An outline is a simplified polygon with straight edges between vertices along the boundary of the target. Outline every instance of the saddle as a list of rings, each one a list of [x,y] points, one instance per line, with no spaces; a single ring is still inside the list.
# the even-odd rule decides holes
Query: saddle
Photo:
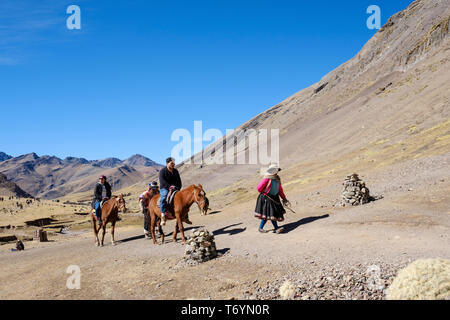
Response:
[[[175,195],[179,190],[174,186],[170,186],[169,191],[166,198],[167,204],[168,206],[172,205]],[[160,208],[161,201],[161,197],[160,197],[157,202],[157,207]]]
[[[95,204],[96,200],[94,199],[91,204],[91,212],[95,217]],[[100,209],[101,210],[107,201],[111,199],[109,199],[105,201],[102,200],[101,204]]]

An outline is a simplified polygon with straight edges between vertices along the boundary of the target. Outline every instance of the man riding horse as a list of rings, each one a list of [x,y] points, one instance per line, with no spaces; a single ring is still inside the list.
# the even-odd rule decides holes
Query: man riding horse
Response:
[[[95,214],[97,218],[97,222],[100,226],[101,224],[101,208],[104,203],[111,198],[111,188],[110,184],[106,181],[106,176],[103,175],[99,177],[99,182],[95,185],[93,204],[93,209],[95,209]]]
[[[167,211],[168,207],[167,198],[170,188],[171,189],[181,190],[182,186],[181,178],[177,169],[175,169],[175,159],[171,157],[166,159],[166,166],[159,172],[160,192],[160,206],[161,216],[164,225],[167,219],[174,219],[171,213]],[[187,221],[184,221],[190,225],[191,223],[186,216]]]

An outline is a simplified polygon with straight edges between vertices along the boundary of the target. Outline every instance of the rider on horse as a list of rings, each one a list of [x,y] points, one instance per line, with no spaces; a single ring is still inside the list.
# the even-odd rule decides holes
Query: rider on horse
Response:
[[[175,219],[170,212],[167,212],[167,196],[171,187],[175,187],[177,190],[181,190],[182,184],[180,176],[178,171],[175,167],[175,159],[171,157],[166,159],[166,166],[159,172],[160,192],[160,197],[161,201],[160,206],[161,215],[164,220],[169,219]]]
[[[155,194],[159,193],[159,187],[157,181],[153,181],[152,183],[149,183],[149,188],[143,193],[138,198],[141,211],[144,215],[144,235],[146,239],[149,239],[150,229],[150,218],[148,210],[149,203],[151,199]]]
[[[110,184],[106,181],[106,176],[103,175],[99,177],[99,182],[96,184],[94,192],[93,207],[95,210],[95,214],[97,218],[97,222],[99,225],[102,223],[101,218],[101,207],[105,202],[111,198],[111,188]]]

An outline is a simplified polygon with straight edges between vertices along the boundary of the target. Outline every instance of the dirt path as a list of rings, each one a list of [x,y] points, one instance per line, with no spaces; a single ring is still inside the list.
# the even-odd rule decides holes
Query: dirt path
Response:
[[[387,204],[380,201],[363,207],[341,210],[317,210],[308,214],[288,215],[285,224],[286,234],[257,234],[257,220],[251,216],[249,204],[238,207],[240,214],[224,211],[205,217],[193,214],[192,219],[197,226],[204,226],[215,234],[217,247],[225,255],[214,260],[195,267],[176,267],[184,251],[184,245],[170,242],[163,245],[154,246],[151,241],[144,240],[141,229],[119,228],[117,232],[118,245],[113,247],[109,242],[109,234],[106,238],[106,246],[102,248],[95,247],[90,233],[32,248],[22,252],[1,251],[0,299],[51,299],[55,298],[74,299],[222,299],[247,297],[269,285],[271,281],[282,278],[292,271],[308,273],[318,272],[326,265],[367,265],[386,262],[405,263],[409,260],[424,257],[437,257],[450,258],[449,220],[437,225],[423,220],[424,216],[420,214],[421,223],[411,222],[412,212],[418,207],[404,208],[399,212],[392,208],[386,213]],[[78,265],[81,270],[81,290],[70,290],[66,288],[67,275],[66,270],[69,265]],[[172,229],[174,223],[169,223],[165,229]],[[372,221],[367,221],[368,216],[372,217]]]

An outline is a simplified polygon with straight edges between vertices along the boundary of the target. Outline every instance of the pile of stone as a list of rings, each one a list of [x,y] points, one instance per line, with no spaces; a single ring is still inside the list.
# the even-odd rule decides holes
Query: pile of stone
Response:
[[[343,184],[344,188],[342,195],[342,206],[356,206],[365,204],[371,201],[371,197],[369,193],[369,189],[366,187],[364,182],[359,179],[358,174],[354,173],[354,174],[347,176]]]
[[[214,240],[214,236],[205,229],[199,229],[194,231],[191,237],[187,240],[187,244],[185,250],[185,254],[184,259],[187,264],[195,264],[204,262],[212,259],[217,257],[217,251],[216,246]]]

